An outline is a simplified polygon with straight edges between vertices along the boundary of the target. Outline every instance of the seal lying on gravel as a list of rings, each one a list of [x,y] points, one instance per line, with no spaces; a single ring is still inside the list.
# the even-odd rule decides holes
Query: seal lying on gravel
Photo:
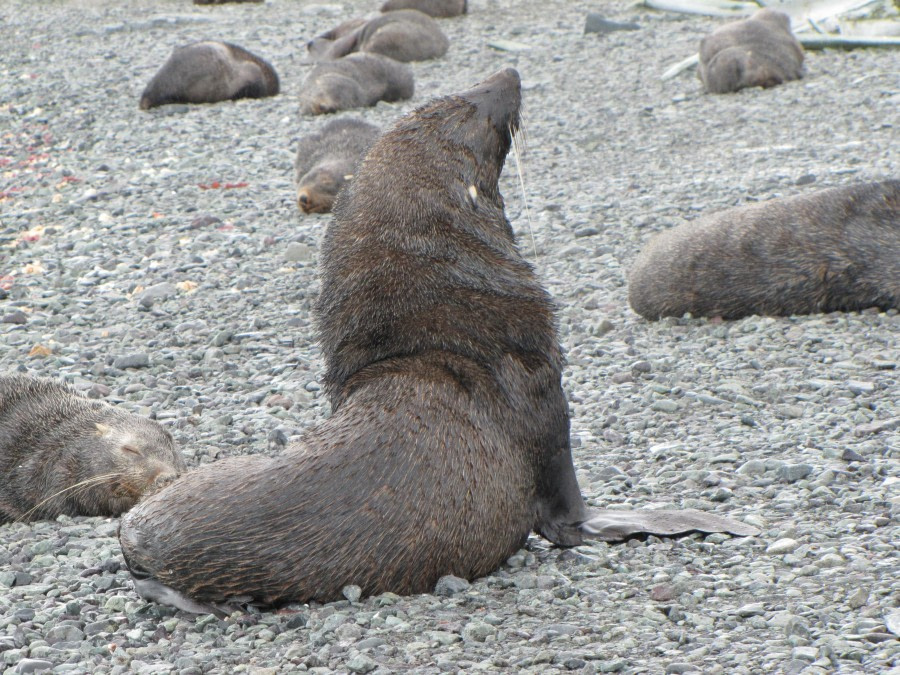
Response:
[[[386,12],[407,9],[415,9],[435,18],[448,18],[458,16],[467,13],[467,0],[389,0],[381,6],[381,12]]]
[[[306,213],[324,213],[330,211],[338,191],[345,186],[356,170],[358,164],[380,133],[379,128],[362,120],[350,119],[337,119],[329,122],[317,133],[302,138],[298,146],[295,164],[297,183],[298,207]]]
[[[206,40],[177,48],[145,88],[140,101],[140,108],[144,110],[161,105],[176,103],[208,103],[245,98],[259,98],[277,95],[279,91],[279,79],[273,67],[261,58],[234,44]]]
[[[313,115],[332,113],[343,110],[373,106],[380,100],[391,102],[410,98],[414,91],[413,73],[409,66],[382,55],[358,52],[334,61],[326,61],[316,65],[303,83],[300,98],[301,113]]]
[[[358,585],[365,594],[426,592],[446,573],[469,579],[491,572],[522,546],[532,529],[563,547],[579,544],[587,533],[614,539],[642,529],[662,533],[724,528],[751,535],[756,529],[699,512],[588,512],[577,485],[570,451],[568,410],[561,384],[562,364],[551,300],[517,250],[498,187],[499,175],[519,120],[520,83],[517,71],[506,68],[471,90],[431,102],[399,120],[369,151],[356,177],[340,195],[321,252],[322,287],[317,312],[332,415],[279,457],[236,457],[199,468],[142,502],[123,519],[119,539],[137,590],[145,597],[199,612],[234,598],[263,605],[340,598],[343,586]]]
[[[0,523],[22,520],[52,519],[60,515],[117,516],[132,507],[142,495],[185,471],[186,466],[169,433],[156,422],[126,412],[103,402],[87,399],[55,381],[21,376],[0,376]]]
[[[708,92],[715,93],[726,93],[749,87],[770,87],[803,77],[803,49],[791,32],[790,19],[786,14],[765,7],[747,19],[723,25],[701,41],[698,74]]]
[[[698,219],[655,236],[639,255],[629,275],[629,302],[636,312],[650,320],[685,314],[733,319],[753,314],[784,315],[857,310],[873,307],[900,309],[900,179],[843,187],[731,209]]]
[[[314,38],[307,43],[307,49],[310,55],[316,59],[325,59],[328,51],[335,41],[351,33],[366,23],[369,19],[357,17],[345,21],[334,28],[319,35]]]
[[[319,36],[307,46],[312,56],[317,54],[326,59],[335,59],[354,52],[378,53],[402,62],[420,61],[438,58],[444,55],[449,47],[449,41],[435,20],[423,12],[410,9],[389,12],[370,20],[351,30],[347,30],[351,22],[346,22],[332,31],[337,37],[329,46],[324,36]]]

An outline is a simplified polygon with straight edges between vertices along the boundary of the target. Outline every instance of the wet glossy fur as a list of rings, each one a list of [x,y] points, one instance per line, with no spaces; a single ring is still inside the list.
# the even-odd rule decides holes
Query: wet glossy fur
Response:
[[[324,213],[330,211],[337,193],[347,184],[366,152],[378,137],[380,130],[375,126],[361,120],[340,118],[329,122],[317,132],[300,139],[295,160],[295,172],[297,183],[298,207],[306,213]]]
[[[751,315],[783,315],[862,310],[871,307],[900,308],[900,179],[879,183],[848,186],[750,205],[706,216],[655,236],[637,258],[629,277],[629,301],[636,312],[649,319],[682,315],[687,312],[697,316],[719,316],[730,319]]]
[[[803,77],[804,50],[791,32],[789,16],[780,12],[766,8],[757,12],[750,18],[722,26],[701,41],[698,74],[707,91],[714,93],[733,92],[746,87],[770,87]]]
[[[117,516],[132,506],[144,493],[187,468],[169,433],[156,422],[131,414],[105,403],[88,399],[55,381],[21,376],[0,376],[0,522],[54,518],[61,514]],[[117,474],[99,484],[58,493],[84,480],[109,473]],[[51,497],[48,501],[35,510],[39,503]]]
[[[277,95],[279,91],[279,80],[274,68],[267,62],[237,45],[221,42],[208,41],[194,43],[177,48],[145,88],[140,101],[140,108],[145,110],[153,107],[175,103],[209,103],[244,98],[259,98]]]

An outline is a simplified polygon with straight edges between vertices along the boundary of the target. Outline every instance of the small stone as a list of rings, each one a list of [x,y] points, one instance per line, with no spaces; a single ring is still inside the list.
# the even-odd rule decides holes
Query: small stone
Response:
[[[669,399],[661,399],[654,402],[651,407],[652,410],[662,412],[673,413],[678,411],[679,407],[677,402]]]
[[[675,598],[678,594],[676,589],[674,586],[667,584],[660,584],[651,589],[649,594],[651,599],[658,602],[666,602]]]
[[[758,602],[756,603],[751,603],[744,605],[737,609],[736,613],[740,616],[746,618],[754,616],[759,616],[765,613],[764,603]]]
[[[445,575],[438,580],[434,590],[435,595],[448,597],[460,592],[464,591],[470,587],[470,583],[466,580],[452,575]]]
[[[55,665],[49,661],[41,659],[24,658],[19,661],[13,670],[13,673],[20,674],[42,672],[51,668]]]
[[[496,635],[497,628],[486,623],[478,621],[474,621],[467,624],[462,631],[462,637],[465,642],[485,642],[489,636]]]
[[[791,538],[783,538],[774,542],[766,549],[766,553],[777,555],[789,553],[795,550],[799,547],[799,542]]]
[[[816,175],[811,173],[802,175],[796,179],[795,184],[798,186],[806,185],[816,182]]]
[[[741,465],[737,470],[737,472],[743,475],[756,476],[763,475],[766,470],[766,465],[764,461],[756,459],[757,460],[750,460]]]
[[[619,372],[611,375],[610,380],[615,384],[622,384],[634,381],[634,377],[631,373],[623,372]]]
[[[865,435],[879,433],[885,431],[891,431],[900,427],[900,417],[887,420],[874,421],[870,423],[859,425],[855,428],[855,433],[858,435]]]
[[[847,602],[852,609],[858,609],[866,605],[868,601],[869,593],[868,589],[861,587],[858,588],[848,597]],[[900,617],[900,613],[898,613],[898,617]]]
[[[900,636],[900,609],[893,609],[884,616],[884,623],[888,630],[895,635]]]
[[[597,13],[589,13],[586,18],[584,34],[592,34],[590,33],[605,34],[617,31],[633,31],[641,28],[638,24],[629,22],[625,23],[611,21],[606,19],[601,15]]]
[[[841,455],[841,460],[849,462],[854,462],[865,461],[863,456],[860,455],[856,452],[850,449],[845,449]]]
[[[783,464],[778,469],[778,477],[783,481],[789,483],[794,483],[804,478],[813,472],[814,467],[808,464]]]
[[[679,675],[683,673],[690,673],[699,671],[698,667],[692,664],[673,662],[667,666],[665,671],[667,675]]]
[[[642,360],[634,362],[631,366],[632,373],[650,373],[652,370],[652,366],[649,361]]]
[[[27,317],[25,313],[19,310],[16,310],[12,312],[3,316],[2,323],[15,324],[24,325],[27,321]]]
[[[365,654],[359,654],[347,661],[346,666],[348,670],[354,673],[359,673],[364,674],[376,669],[379,664]]]
[[[142,291],[138,296],[138,300],[141,305],[148,308],[158,301],[167,299],[176,295],[177,290],[174,284],[167,282],[163,282],[149,287]]]
[[[821,568],[831,568],[841,566],[845,564],[845,560],[839,555],[832,553],[823,555],[815,564]]]
[[[137,353],[116,358],[113,363],[114,368],[123,370],[130,368],[144,368],[149,367],[150,363],[149,355],[146,353]]]
[[[312,249],[308,245],[296,242],[292,242],[287,247],[284,254],[284,260],[287,262],[309,262],[312,258]]]
[[[875,388],[875,384],[871,382],[864,382],[851,380],[847,382],[847,387],[853,394],[859,395],[868,394],[874,392]]]
[[[352,603],[356,603],[360,600],[362,593],[362,589],[357,585],[348,585],[342,588],[342,594],[346,599]]]
[[[811,662],[816,660],[818,652],[817,647],[805,646],[801,646],[799,647],[795,647],[792,651],[792,658]]]

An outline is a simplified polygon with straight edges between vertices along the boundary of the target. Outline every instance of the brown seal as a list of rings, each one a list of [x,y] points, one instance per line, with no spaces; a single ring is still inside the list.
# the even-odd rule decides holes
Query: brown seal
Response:
[[[186,466],[169,433],[157,422],[131,414],[105,403],[83,397],[62,384],[51,380],[21,376],[0,376],[0,523],[21,520],[51,519],[60,515],[117,516],[132,507],[142,495],[186,470]]]
[[[239,46],[225,42],[205,41],[191,44],[177,48],[148,84],[141,96],[140,108],[144,110],[154,107],[174,103],[208,103],[245,98],[261,98],[276,95],[279,91],[279,79],[273,67],[262,59]]]
[[[264,0],[193,0],[193,4],[200,5],[214,5],[232,3],[262,3]]]
[[[791,32],[790,19],[786,14],[765,7],[747,19],[727,24],[719,28],[701,41],[698,74],[708,92],[715,93],[726,93],[749,87],[770,87],[803,77],[803,49]]]
[[[357,166],[380,133],[378,127],[358,119],[337,119],[329,122],[318,132],[302,138],[299,143],[295,163],[295,173],[297,181],[297,196],[299,208],[306,213],[325,213],[330,211],[336,196],[356,171]]]
[[[381,6],[381,12],[386,12],[407,9],[415,9],[435,18],[449,18],[458,16],[467,13],[467,0],[388,0]]]
[[[900,180],[835,188],[736,208],[706,216],[655,236],[638,256],[629,275],[629,302],[635,311],[651,321],[666,316],[693,315],[733,319],[749,315],[784,315],[857,310],[873,307],[900,309]]]
[[[318,63],[310,72],[303,84],[300,96],[300,109],[302,113],[312,115],[331,113],[349,109],[374,106],[378,101],[392,102],[410,98],[414,91],[413,73],[408,65],[378,54],[357,53],[335,60]]]
[[[307,49],[311,57],[315,59],[326,59],[328,51],[333,43],[340,38],[351,33],[362,26],[368,21],[366,18],[357,17],[345,21],[334,28],[319,35],[314,38],[307,43]]]
[[[421,11],[410,9],[388,12],[351,29],[352,21],[344,23],[329,33],[337,37],[329,43],[325,33],[306,45],[312,56],[327,59],[336,59],[354,52],[378,53],[401,62],[422,61],[442,57],[449,49],[449,40],[434,19]]]
[[[520,547],[533,529],[560,546],[578,545],[586,532],[610,539],[643,528],[652,516],[617,511],[589,513],[579,491],[570,452],[568,406],[561,385],[562,359],[551,300],[517,249],[497,183],[519,119],[520,83],[517,71],[506,68],[469,91],[435,100],[402,118],[374,144],[349,187],[340,193],[321,251],[322,291],[316,308],[332,415],[278,457],[236,457],[199,468],[143,501],[122,520],[119,539],[137,590],[146,597],[195,611],[238,598],[262,605],[340,598],[343,586],[358,585],[365,594],[427,592],[446,573],[470,579],[491,572]],[[663,512],[653,524],[661,533],[709,527],[703,516]],[[728,521],[728,526],[748,535],[756,530]]]

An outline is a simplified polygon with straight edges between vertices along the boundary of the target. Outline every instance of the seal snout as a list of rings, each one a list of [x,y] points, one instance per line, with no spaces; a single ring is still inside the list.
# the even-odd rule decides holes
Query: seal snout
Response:
[[[477,106],[479,112],[492,120],[499,126],[505,126],[516,121],[521,101],[521,81],[518,71],[509,67],[499,71],[471,89],[461,94],[462,98]]]

